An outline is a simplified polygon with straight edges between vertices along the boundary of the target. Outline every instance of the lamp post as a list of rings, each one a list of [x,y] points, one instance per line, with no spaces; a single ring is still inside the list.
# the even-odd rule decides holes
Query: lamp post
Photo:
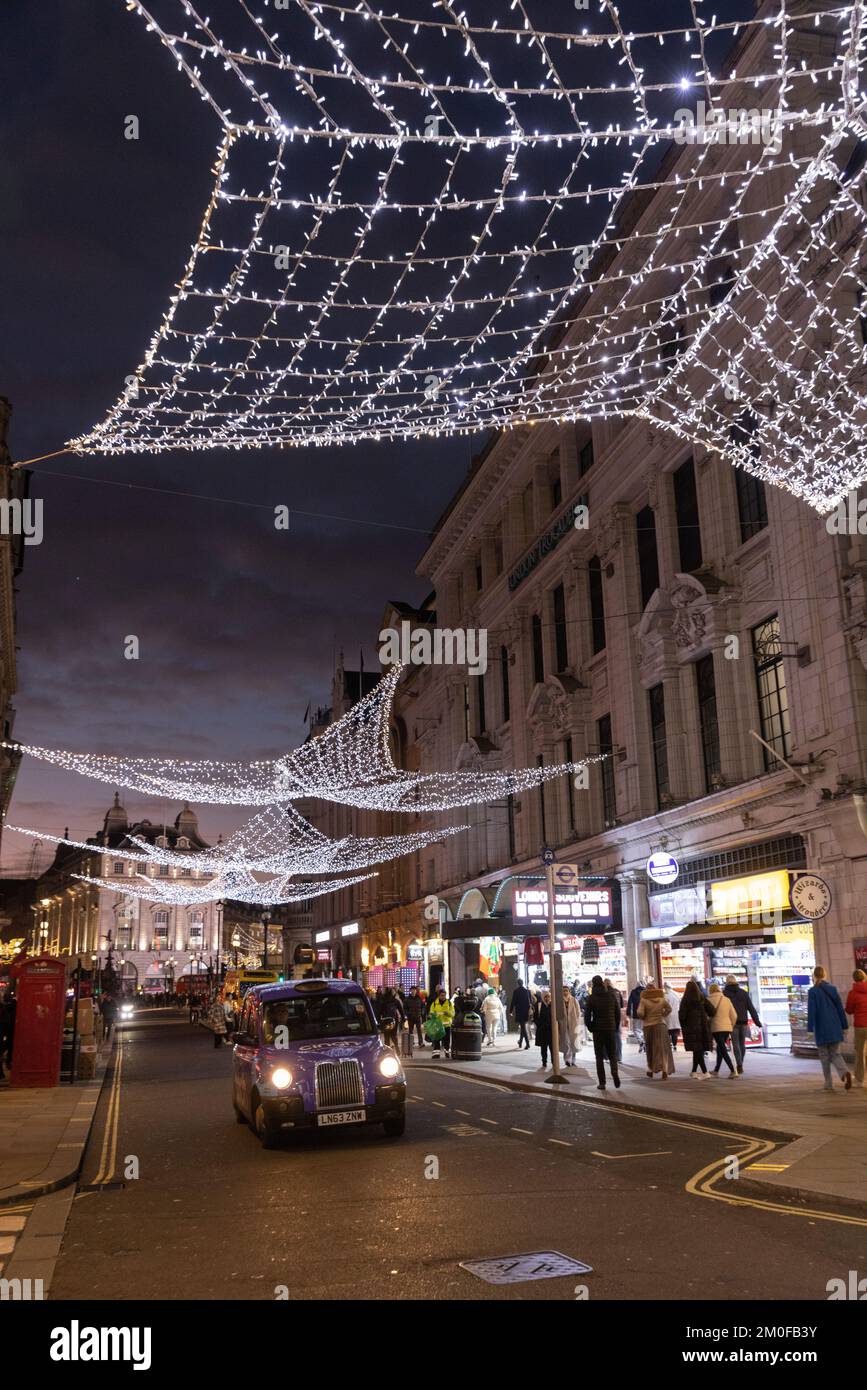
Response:
[[[568,1084],[567,1078],[560,1072],[558,1008],[562,1008],[562,991],[558,986],[555,968],[556,938],[555,931],[555,911],[553,875],[554,851],[545,846],[542,856],[546,872],[549,964],[549,978],[551,998],[550,1014],[551,1026],[552,1074],[544,1080],[553,1084]]]
[[[271,912],[267,909],[262,913],[262,918],[264,930],[264,946],[263,969],[267,969],[268,965],[268,939],[269,927]]]
[[[231,940],[231,944],[234,954],[234,965],[237,969],[238,961],[238,952],[241,945],[241,940],[239,931],[236,928],[233,932]]]

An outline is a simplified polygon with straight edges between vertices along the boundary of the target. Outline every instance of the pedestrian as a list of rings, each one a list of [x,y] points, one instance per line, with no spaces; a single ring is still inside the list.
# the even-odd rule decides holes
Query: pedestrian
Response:
[[[564,1010],[563,1033],[561,1044],[565,1066],[570,1067],[574,1066],[578,1048],[578,1034],[580,1022],[580,1011],[568,986],[562,986]]]
[[[512,995],[509,1011],[513,1014],[519,1030],[518,1050],[523,1046],[526,1050],[530,1050],[530,1039],[528,1033],[528,1023],[532,1014],[532,1002],[530,994],[520,978]]]
[[[643,1033],[643,1024],[638,1012],[643,990],[651,982],[640,976],[638,982],[629,994],[627,1002],[627,1019],[631,1021],[633,1033],[639,1043],[639,1053],[645,1051],[645,1043]]]
[[[232,1035],[235,1030],[235,1013],[233,1003],[231,996],[225,996],[223,1000],[223,1008],[226,1025],[226,1042],[230,1044]]]
[[[505,991],[502,985],[499,985],[497,989],[497,995],[501,1005],[501,1011],[500,1030],[505,1036],[508,1032],[508,999]]]
[[[848,995],[845,1007],[846,1013],[853,1016],[854,1034],[855,1068],[854,1079],[857,1086],[861,1087],[865,1086],[865,1073],[867,1073],[867,974],[858,968],[853,975],[853,986]]]
[[[429,1009],[429,1022],[433,1022],[443,1030],[442,1034],[437,1038],[432,1031],[432,1040],[433,1046],[432,1059],[438,1059],[440,1055],[441,1043],[446,1057],[450,1057],[451,1034],[451,1028],[455,1013],[454,1003],[448,998],[444,987],[440,986],[436,996]]]
[[[598,1082],[598,1089],[606,1089],[605,1059],[608,1059],[613,1085],[619,1089],[621,1084],[619,1074],[616,1039],[620,1030],[621,1008],[619,994],[612,988],[607,988],[602,978],[594,975],[585,1007],[585,1022],[593,1040]]]
[[[396,1039],[402,1028],[404,1020],[404,1013],[399,996],[393,988],[387,987],[384,991],[377,1013],[378,1022],[384,1037],[390,1041],[391,1045],[396,1046]]]
[[[609,977],[605,977],[603,982],[606,988],[610,990],[615,997],[617,1005],[616,1053],[618,1065],[622,1062],[622,1048],[623,1044],[622,1033],[622,1017],[624,1002],[622,993],[615,987]]]
[[[671,1010],[667,1020],[672,1052],[676,1051],[679,1034],[679,1015],[680,997],[667,982],[663,987],[666,1000],[669,1004]]]
[[[422,1029],[422,1025],[425,1009],[424,1001],[417,986],[412,986],[405,1002],[405,1013],[409,1026],[410,1036],[414,1032],[420,1048],[425,1048],[424,1035]]]
[[[191,993],[189,997],[189,1022],[196,1025],[199,1021],[201,1005],[199,995]]]
[[[808,991],[808,1032],[813,1033],[823,1070],[825,1090],[833,1090],[832,1065],[840,1073],[846,1090],[851,1090],[853,1075],[846,1067],[839,1049],[848,1028],[848,1020],[837,989],[827,981],[826,970],[821,966],[816,966],[813,973],[814,986]]]
[[[735,1079],[739,1074],[732,1062],[727,1045],[737,1021],[736,1010],[730,999],[722,992],[718,983],[713,982],[708,991],[708,1003],[714,1011],[710,1019],[711,1030],[716,1048],[716,1065],[711,1075],[718,1076],[723,1062],[729,1067],[729,1079]]]
[[[496,1036],[502,1017],[502,1006],[495,990],[490,986],[481,1006],[481,1012],[485,1028],[487,1046],[495,1046]]]
[[[209,1025],[213,1031],[214,1047],[219,1048],[227,1038],[227,1031],[225,1014],[223,1004],[217,991],[214,996],[208,1012]]]
[[[111,1031],[116,1021],[117,1009],[117,1003],[113,995],[107,993],[102,996],[100,1008],[103,1027],[103,1038],[106,1039],[110,1037]]]
[[[713,1046],[711,1023],[711,1016],[714,1011],[704,995],[698,982],[693,978],[687,982],[679,1005],[678,1016],[683,1036],[684,1051],[692,1053],[692,1076],[704,1080],[708,1075],[705,1055]]]
[[[762,1027],[761,1021],[747,990],[740,986],[736,977],[729,974],[726,978],[724,993],[734,1007],[736,1014],[736,1023],[732,1033],[732,1044],[738,1075],[743,1075],[748,1020],[750,1017],[758,1028]]]
[[[541,1062],[542,1068],[547,1068],[548,1054],[552,1044],[551,1004],[551,997],[550,990],[542,990],[536,1018],[536,1043],[541,1052]]]
[[[643,1046],[646,1052],[647,1076],[651,1078],[659,1071],[663,1080],[676,1071],[667,1024],[667,1019],[671,1011],[663,990],[651,983],[642,990],[635,1018],[641,1021],[643,1032]]]

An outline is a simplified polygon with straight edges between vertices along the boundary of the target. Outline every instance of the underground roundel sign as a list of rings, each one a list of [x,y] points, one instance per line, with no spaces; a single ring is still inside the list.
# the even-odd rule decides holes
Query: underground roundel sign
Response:
[[[649,857],[646,864],[646,871],[649,878],[656,883],[665,884],[670,884],[678,877],[679,869],[678,861],[672,856],[666,853],[658,852]]]

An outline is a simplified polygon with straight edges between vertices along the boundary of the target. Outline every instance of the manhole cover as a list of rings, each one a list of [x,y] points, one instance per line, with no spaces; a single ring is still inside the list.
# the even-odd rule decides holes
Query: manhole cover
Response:
[[[459,1266],[484,1281],[493,1284],[507,1284],[582,1274],[592,1272],[592,1267],[557,1252],[547,1251],[463,1262]]]

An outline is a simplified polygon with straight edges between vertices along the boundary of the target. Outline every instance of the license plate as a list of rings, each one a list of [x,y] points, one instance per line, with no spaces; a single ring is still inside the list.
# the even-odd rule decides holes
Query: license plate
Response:
[[[364,1123],[366,1118],[364,1109],[337,1112],[323,1113],[317,1116],[318,1125],[334,1125],[356,1123]]]

